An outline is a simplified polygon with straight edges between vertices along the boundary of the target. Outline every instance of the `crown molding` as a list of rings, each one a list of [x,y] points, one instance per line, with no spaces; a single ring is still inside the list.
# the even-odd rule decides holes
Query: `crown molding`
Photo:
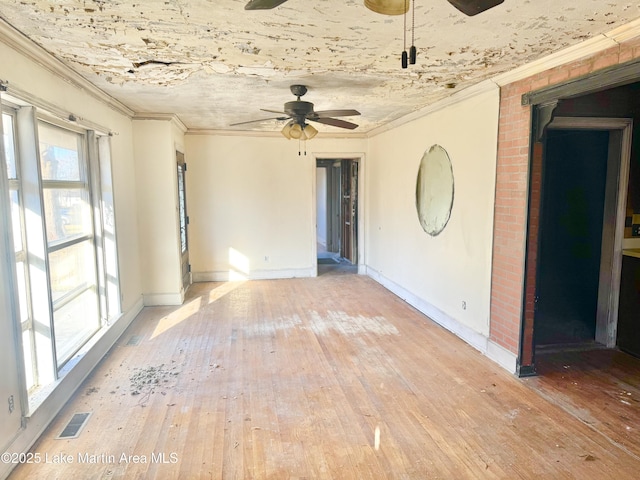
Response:
[[[161,121],[168,121],[172,123],[179,129],[184,133],[188,132],[188,128],[186,126],[177,115],[173,114],[163,113],[135,113],[132,117],[133,120],[138,120],[142,121],[146,120]]]
[[[417,120],[427,115],[451,106],[481,94],[498,89],[498,86],[492,80],[484,80],[454,93],[434,103],[380,126],[367,132],[367,137],[370,138],[413,121]]]
[[[639,36],[640,36],[640,18],[620,26],[612,30],[605,34],[608,37],[612,39],[618,43],[623,43]]]
[[[118,112],[131,118],[134,113],[130,108],[104,92],[67,65],[30,39],[25,35],[0,17],[0,41],[60,78],[64,81],[84,91],[106,105]],[[9,81],[8,87],[11,91],[11,85]]]
[[[625,42],[640,36],[640,18],[602,34],[549,55],[507,72],[493,77],[492,80],[497,83],[501,87],[546,71],[553,68],[564,65],[577,60],[594,55],[609,48],[616,47]]]
[[[592,56],[600,52],[609,48],[618,46],[617,42],[603,34],[602,34],[570,47],[569,47],[504,73],[497,75],[491,79],[501,87],[530,77],[532,76],[586,57]]]

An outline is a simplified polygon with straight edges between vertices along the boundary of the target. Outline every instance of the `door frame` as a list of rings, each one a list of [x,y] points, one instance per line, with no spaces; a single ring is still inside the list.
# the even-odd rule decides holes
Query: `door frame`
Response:
[[[358,162],[358,175],[357,188],[358,192],[357,213],[358,222],[357,229],[357,261],[353,263],[358,267],[358,274],[365,274],[366,267],[364,262],[365,256],[365,246],[364,237],[365,231],[364,220],[366,198],[365,181],[366,168],[365,153],[313,153],[312,174],[312,189],[311,216],[312,220],[311,225],[312,229],[311,234],[311,257],[313,265],[313,276],[317,276],[318,272],[317,267],[317,196],[316,188],[317,176],[317,167],[318,161],[325,160],[349,160]]]
[[[609,348],[615,347],[616,339],[619,296],[627,194],[628,187],[633,120],[629,118],[583,117],[556,117],[546,128],[556,130],[587,130],[610,131],[607,165],[600,268],[597,307],[595,341]],[[540,200],[544,202],[544,191]],[[546,160],[545,150],[543,165]],[[538,286],[536,277],[536,292]]]

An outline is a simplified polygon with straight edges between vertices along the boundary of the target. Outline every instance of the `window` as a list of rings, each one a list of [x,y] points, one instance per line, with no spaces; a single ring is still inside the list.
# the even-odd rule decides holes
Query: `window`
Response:
[[[86,151],[85,136],[40,121],[38,127],[40,158],[40,166],[51,295],[53,306],[53,329],[55,340],[56,359],[59,366],[69,359],[100,327],[99,303],[97,296],[96,258]]]
[[[25,382],[30,395],[30,405],[41,400],[44,387],[57,378],[61,370],[110,319],[120,313],[119,292],[110,168],[109,137],[44,117],[37,118],[33,107],[5,108],[2,112],[5,157],[11,207],[11,226],[15,253],[16,271],[25,370]]]
[[[35,367],[34,350],[33,325],[29,298],[27,256],[24,234],[24,216],[21,185],[19,174],[18,156],[16,146],[15,116],[9,113],[2,113],[4,152],[7,165],[7,174],[9,186],[13,240],[14,246],[19,306],[25,369],[25,378],[27,389],[32,389],[35,385]]]

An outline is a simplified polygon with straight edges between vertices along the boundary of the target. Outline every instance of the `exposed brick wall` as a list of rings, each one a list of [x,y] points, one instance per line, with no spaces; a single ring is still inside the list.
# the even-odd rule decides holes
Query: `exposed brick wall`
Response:
[[[564,82],[616,64],[624,63],[640,57],[640,38],[636,38],[592,56],[557,67],[505,86],[501,89],[494,228],[490,322],[490,339],[515,354],[522,353],[523,366],[532,353],[532,323],[527,322],[525,330],[525,348],[519,353],[521,315],[523,311],[522,302],[525,276],[524,267],[526,235],[529,164],[530,106],[521,106],[521,98],[524,93]],[[534,179],[531,199],[532,205],[537,206],[540,201],[539,172],[533,168]],[[525,313],[528,319],[533,319],[533,290],[528,287],[526,294],[526,306]],[[536,209],[531,219],[529,236],[537,239],[538,213]],[[535,285],[535,268],[527,268],[528,285]],[[535,265],[535,250],[528,252],[529,260]],[[539,179],[536,188],[536,175]]]

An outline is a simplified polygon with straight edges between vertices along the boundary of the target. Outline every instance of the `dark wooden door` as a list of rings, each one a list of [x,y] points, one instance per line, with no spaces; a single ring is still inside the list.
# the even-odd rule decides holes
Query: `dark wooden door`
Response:
[[[341,213],[342,221],[341,256],[349,261],[353,264],[357,263],[357,210],[358,192],[357,188],[358,180],[358,162],[351,160],[343,160],[341,167],[342,189]]]

